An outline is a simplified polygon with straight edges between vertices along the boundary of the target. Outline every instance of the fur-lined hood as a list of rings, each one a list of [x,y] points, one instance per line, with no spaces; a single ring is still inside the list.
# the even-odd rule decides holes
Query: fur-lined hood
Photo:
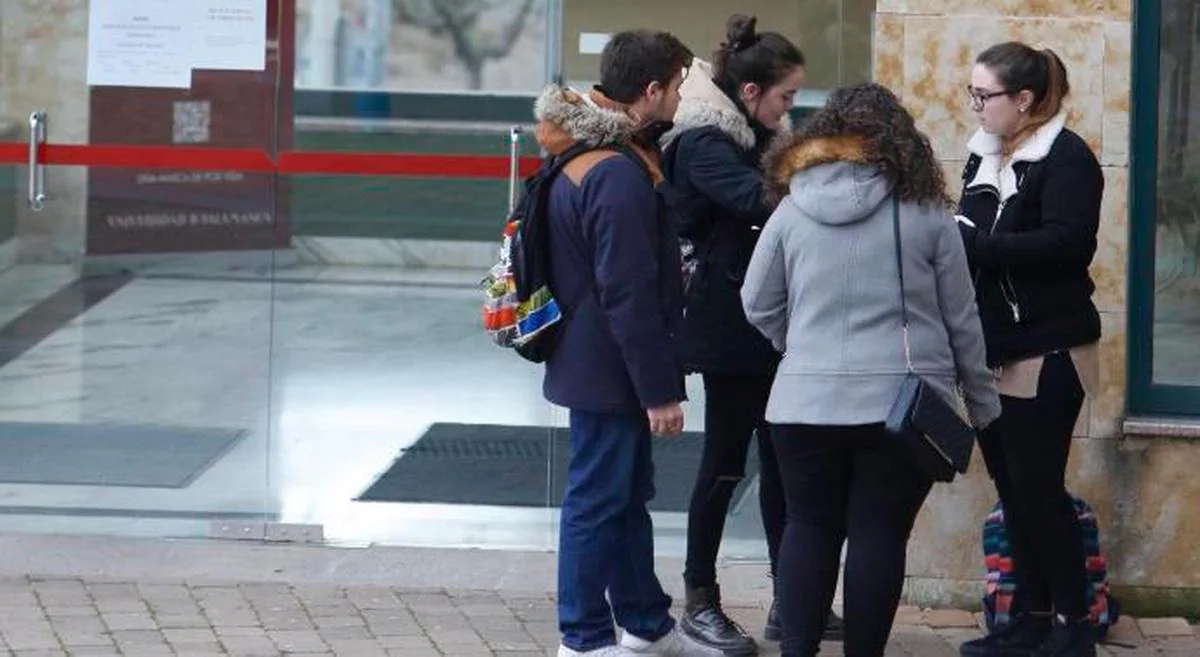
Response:
[[[599,91],[580,92],[570,88],[551,85],[545,89],[535,103],[534,114],[537,121],[537,138],[540,145],[552,154],[559,154],[577,142],[585,142],[593,146],[629,141],[640,121],[631,110],[605,97]]]
[[[540,146],[552,155],[561,154],[576,143],[583,142],[595,147],[621,143],[629,146],[638,153],[650,171],[655,185],[662,181],[661,166],[656,155],[641,147],[634,136],[644,122],[632,109],[608,98],[597,89],[584,93],[565,87],[550,84],[535,101],[536,138]]]
[[[713,69],[710,63],[694,58],[689,74],[680,87],[681,100],[674,119],[674,127],[663,139],[664,148],[685,131],[701,127],[714,126],[730,136],[743,149],[752,149],[756,143],[755,135],[745,115],[737,105],[713,80]]]
[[[781,198],[790,194],[790,199],[816,221],[829,224],[853,223],[869,217],[891,194],[892,185],[884,176],[878,167],[869,163],[866,140],[853,136],[809,138],[794,136],[776,146],[766,157],[768,183],[774,196]]]

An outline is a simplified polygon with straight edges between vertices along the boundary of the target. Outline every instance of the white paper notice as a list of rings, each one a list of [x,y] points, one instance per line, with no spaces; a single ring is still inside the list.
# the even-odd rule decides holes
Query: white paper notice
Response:
[[[196,14],[193,4],[176,0],[92,0],[89,4],[89,23],[87,77],[88,84],[94,86],[189,88],[191,84],[191,35]]]
[[[196,69],[261,71],[265,69],[266,34],[267,28],[267,0],[176,0],[183,4],[194,4],[200,13],[192,67]]]
[[[579,54],[586,55],[600,55],[611,38],[611,34],[605,33],[581,32],[579,35]]]

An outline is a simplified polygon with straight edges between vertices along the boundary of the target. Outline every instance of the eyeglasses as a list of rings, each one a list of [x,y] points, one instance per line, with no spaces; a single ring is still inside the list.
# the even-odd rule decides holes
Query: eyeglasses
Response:
[[[970,99],[970,105],[973,110],[982,110],[988,101],[996,97],[1009,95],[1013,92],[1006,90],[992,92],[979,90],[969,85],[966,89]]]

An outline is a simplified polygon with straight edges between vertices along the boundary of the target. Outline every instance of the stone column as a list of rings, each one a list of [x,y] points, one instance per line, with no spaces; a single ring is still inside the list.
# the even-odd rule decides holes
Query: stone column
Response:
[[[1125,402],[1128,150],[1131,79],[1131,0],[999,0],[983,3],[973,0],[878,0],[873,53],[875,79],[897,91],[928,135],[945,168],[949,184],[958,192],[967,141],[977,125],[967,106],[966,88],[975,54],[993,43],[1014,39],[1057,50],[1068,68],[1073,92],[1069,100],[1070,126],[1082,135],[1100,157],[1106,181],[1098,252],[1092,270],[1103,321],[1101,388],[1086,404],[1077,426],[1069,476],[1071,490],[1088,500],[1098,513],[1113,580],[1121,586],[1127,602],[1143,610],[1170,612],[1195,602],[1200,581],[1194,547],[1200,531],[1200,507],[1188,502],[1200,496],[1200,479],[1193,475],[1200,464],[1200,445],[1175,441],[1122,439],[1121,432]],[[977,605],[983,575],[980,527],[985,514],[996,499],[991,483],[978,458],[971,475],[957,483],[936,488],[918,524],[910,550],[910,599],[915,603]]]

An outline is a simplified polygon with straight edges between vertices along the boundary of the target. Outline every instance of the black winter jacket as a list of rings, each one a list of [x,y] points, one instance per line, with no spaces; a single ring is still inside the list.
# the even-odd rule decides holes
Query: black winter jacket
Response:
[[[681,91],[684,95],[664,155],[664,173],[669,184],[670,203],[679,218],[680,237],[693,243],[698,263],[686,296],[680,348],[685,367],[693,372],[745,375],[773,375],[780,358],[768,340],[747,322],[742,305],[740,291],[748,264],[762,229],[774,208],[764,200],[764,187],[760,164],[762,154],[774,134],[760,125],[752,125],[743,112],[700,70],[695,70]]]
[[[1100,317],[1091,298],[1095,287],[1088,270],[1096,251],[1104,181],[1100,165],[1085,140],[1065,127],[1065,114],[1061,114],[1032,135],[1012,156],[1010,165],[1000,168],[1000,140],[981,131],[970,142],[970,155],[963,173],[964,186],[958,212],[975,225],[959,223],[976,286],[977,300],[987,343],[988,363],[993,366],[1091,343],[1100,338]]]

